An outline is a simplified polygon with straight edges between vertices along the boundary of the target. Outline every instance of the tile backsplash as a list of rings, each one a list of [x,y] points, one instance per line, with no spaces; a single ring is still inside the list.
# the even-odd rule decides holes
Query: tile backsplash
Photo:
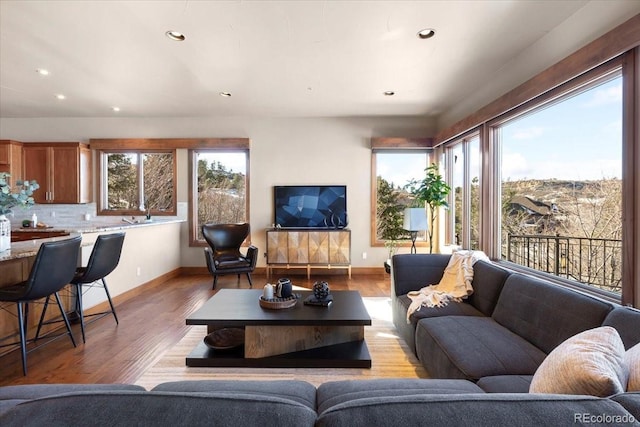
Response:
[[[86,204],[36,204],[27,209],[17,208],[13,208],[13,212],[6,216],[11,222],[13,228],[19,228],[23,220],[30,220],[34,213],[37,215],[38,221],[54,228],[62,228],[74,226],[82,226],[91,223],[103,224],[118,223],[122,222],[122,216],[96,216],[97,208],[95,203],[90,203]],[[178,215],[170,217],[161,217],[164,219],[172,219],[181,218],[186,219],[187,211],[186,207],[188,203],[178,203]],[[144,213],[141,214],[138,219],[144,219]]]

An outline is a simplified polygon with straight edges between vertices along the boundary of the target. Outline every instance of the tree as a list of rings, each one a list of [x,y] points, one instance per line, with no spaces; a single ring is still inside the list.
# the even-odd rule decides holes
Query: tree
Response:
[[[137,177],[137,168],[132,164],[131,157],[125,153],[113,153],[108,155],[108,163],[107,167],[108,177],[108,205],[109,209],[132,209],[139,207]]]
[[[376,212],[377,238],[385,241],[385,245],[389,252],[389,258],[394,253],[397,245],[397,241],[404,237],[406,233],[403,227],[403,212],[404,206],[400,201],[400,195],[397,189],[390,183],[380,176],[377,176],[377,203]]]

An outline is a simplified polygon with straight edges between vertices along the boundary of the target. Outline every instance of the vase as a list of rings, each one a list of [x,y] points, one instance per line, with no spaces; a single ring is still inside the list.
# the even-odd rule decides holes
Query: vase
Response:
[[[11,245],[11,223],[3,213],[0,217],[0,252],[10,249]]]

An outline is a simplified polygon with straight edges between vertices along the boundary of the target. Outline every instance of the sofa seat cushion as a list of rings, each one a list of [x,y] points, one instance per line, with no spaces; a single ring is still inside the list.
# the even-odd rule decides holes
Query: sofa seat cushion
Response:
[[[465,426],[484,427],[507,426],[549,426],[584,425],[590,424],[589,419],[583,421],[581,417],[596,416],[604,414],[613,419],[632,416],[621,405],[611,400],[585,396],[512,394],[493,393],[489,394],[476,393],[455,395],[416,395],[385,397],[374,397],[350,401],[334,406],[319,414],[316,427],[391,426],[427,426],[434,427]]]
[[[529,391],[531,381],[533,377],[532,375],[501,375],[497,376],[482,377],[476,384],[487,393],[528,393]]]
[[[465,380],[410,379],[375,379],[373,380],[359,380],[327,382],[320,385],[317,390],[318,413],[321,413],[334,406],[342,403],[365,398],[423,394],[450,394],[483,393],[482,389],[473,383]]]
[[[426,318],[444,316],[484,316],[484,314],[467,302],[451,302],[442,307],[423,307],[411,314],[409,318],[414,328],[415,328],[420,319]],[[408,308],[412,301],[406,294],[402,296],[398,297],[398,303],[402,305],[404,313],[406,314]]]
[[[522,338],[496,322],[492,318],[471,316],[449,316],[423,319],[418,324],[416,330],[416,350],[419,360],[433,378],[460,378],[476,381],[483,377],[499,375],[532,375],[545,358],[546,354]]]
[[[208,393],[144,392],[124,391],[84,392],[62,394],[23,402],[9,409],[0,416],[0,423],[3,427],[46,426],[56,425],[63,426],[78,426],[89,425],[98,427],[139,425],[140,426],[213,426],[220,427],[257,426],[290,427],[314,426],[317,415],[315,411],[306,406],[290,400],[265,395],[233,394],[212,392]]]
[[[241,394],[261,395],[272,396],[297,402],[315,410],[316,406],[316,387],[308,382],[293,380],[256,381],[226,380],[199,380],[195,381],[180,381],[163,383],[158,385],[151,390],[153,392],[159,391],[166,392],[185,392],[189,393],[193,392],[206,393],[210,392],[225,393],[230,395]]]

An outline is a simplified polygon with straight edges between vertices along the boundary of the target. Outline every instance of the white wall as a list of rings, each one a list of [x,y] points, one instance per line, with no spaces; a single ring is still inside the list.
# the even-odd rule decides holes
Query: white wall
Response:
[[[371,163],[370,138],[387,136],[404,137],[429,137],[435,133],[434,123],[421,117],[329,118],[265,118],[253,119],[232,117],[215,118],[76,118],[0,119],[0,139],[12,139],[25,142],[50,141],[87,141],[92,138],[246,137],[251,139],[250,182],[252,241],[263,254],[266,250],[265,229],[273,223],[272,186],[286,184],[347,184],[349,227],[352,231],[352,266],[357,267],[381,267],[386,257],[385,248],[370,248],[370,195]],[[188,194],[188,162],[186,150],[178,150],[178,216],[186,219]],[[205,266],[201,248],[189,248],[188,227],[184,223],[180,230],[181,266]],[[264,265],[264,259],[261,255],[258,266]],[[362,259],[362,252],[367,252],[367,260]]]

